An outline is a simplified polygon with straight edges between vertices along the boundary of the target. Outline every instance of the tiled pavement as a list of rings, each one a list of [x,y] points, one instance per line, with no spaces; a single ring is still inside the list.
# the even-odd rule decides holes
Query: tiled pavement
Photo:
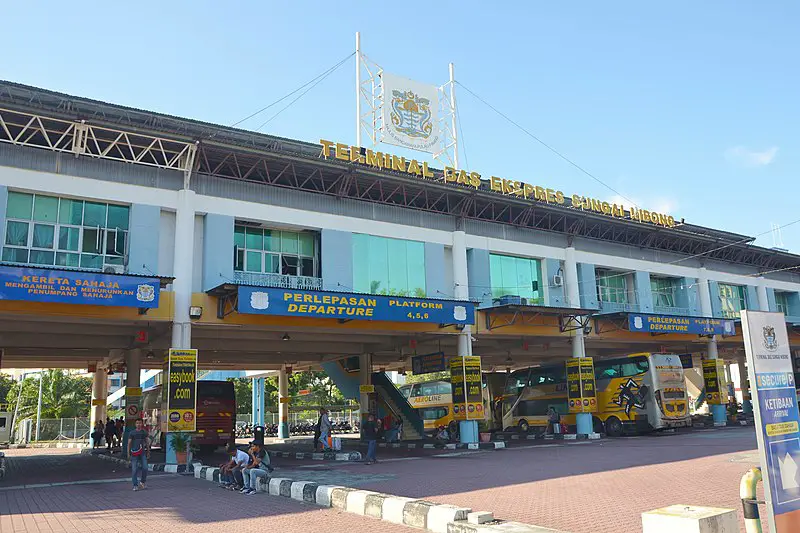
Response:
[[[0,490],[0,530],[4,533],[83,533],[95,531],[104,533],[142,531],[151,532],[212,533],[216,532],[261,533],[268,531],[287,533],[307,533],[316,531],[362,533],[378,530],[390,533],[410,533],[411,529],[368,518],[321,508],[282,497],[264,495],[246,496],[220,489],[213,484],[185,476],[163,475],[149,481],[146,491],[133,492],[128,482],[111,481],[87,484],[16,490]]]
[[[737,492],[741,475],[757,462],[755,436],[752,428],[713,429],[685,434],[614,439],[599,443],[555,444],[531,447],[521,446],[504,451],[456,453],[439,457],[388,461],[376,465],[328,464],[310,468],[288,461],[275,461],[286,469],[305,470],[303,479],[314,480],[314,476],[335,477],[337,471],[343,478],[366,472],[376,477],[359,483],[366,489],[402,496],[421,497],[434,501],[493,511],[496,517],[578,533],[612,533],[641,531],[641,512],[679,503],[742,509]]]

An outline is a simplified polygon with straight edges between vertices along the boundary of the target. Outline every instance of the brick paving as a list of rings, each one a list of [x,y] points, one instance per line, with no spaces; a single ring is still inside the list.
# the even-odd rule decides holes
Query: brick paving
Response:
[[[271,531],[286,533],[307,533],[315,531],[365,533],[377,530],[389,533],[410,533],[409,528],[299,502],[283,497],[264,495],[246,496],[220,489],[211,483],[184,476],[164,475],[150,481],[146,491],[133,492],[127,482],[110,481],[86,484],[15,490],[0,490],[0,533],[83,533],[95,531],[107,533],[140,531],[159,532],[211,533],[215,532],[256,533]]]
[[[312,480],[315,474],[329,476],[338,470],[344,476],[367,471],[376,478],[360,483],[364,488],[401,496],[418,497],[495,512],[496,517],[577,533],[612,533],[641,531],[641,512],[679,503],[742,509],[738,494],[739,479],[746,470],[757,463],[755,434],[753,428],[734,428],[693,432],[685,434],[616,439],[595,443],[538,445],[534,447],[518,446],[505,451],[461,453],[403,461],[389,461],[371,466],[344,464],[326,465],[306,470],[305,478]],[[280,464],[287,469],[303,467],[287,461]]]

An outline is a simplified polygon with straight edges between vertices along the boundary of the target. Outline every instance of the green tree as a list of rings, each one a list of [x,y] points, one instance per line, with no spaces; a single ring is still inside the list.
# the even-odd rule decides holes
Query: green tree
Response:
[[[230,378],[227,380],[233,382],[234,386],[236,403],[236,410],[237,414],[249,414],[252,409],[252,380],[248,378]]]
[[[91,378],[75,376],[59,369],[43,370],[41,377],[42,381],[42,418],[63,418],[84,417],[88,416],[91,402]],[[15,410],[20,386],[22,387],[19,409],[18,420],[36,416],[38,401],[39,377],[27,377],[20,383],[14,383],[7,393],[6,398],[11,410]]]
[[[435,381],[450,381],[450,374],[449,370],[446,371],[437,372],[415,375],[409,372],[406,376],[406,384],[410,384],[417,383]]]
[[[9,376],[5,374],[0,373],[0,404],[8,402],[6,399],[9,392],[16,382]]]

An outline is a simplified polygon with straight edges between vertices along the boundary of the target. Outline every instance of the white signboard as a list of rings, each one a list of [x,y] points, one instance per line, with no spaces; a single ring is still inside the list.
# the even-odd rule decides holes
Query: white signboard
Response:
[[[382,142],[429,153],[435,153],[441,144],[438,120],[438,87],[425,84],[383,72],[381,76],[383,89],[383,126],[381,138]]]
[[[798,470],[800,463],[800,419],[789,343],[784,314],[754,311],[742,311],[741,315],[748,370],[754,409],[765,494],[771,531],[775,533],[795,533],[800,531],[800,478]]]

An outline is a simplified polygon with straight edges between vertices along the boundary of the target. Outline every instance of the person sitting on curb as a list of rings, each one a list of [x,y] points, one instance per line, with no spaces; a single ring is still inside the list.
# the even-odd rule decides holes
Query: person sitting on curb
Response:
[[[220,487],[232,490],[240,490],[244,487],[244,483],[242,471],[249,464],[250,456],[245,452],[237,448],[234,443],[228,445],[227,450],[230,456],[230,460],[226,463],[220,465]]]
[[[261,442],[257,441],[252,441],[249,453],[250,460],[248,464],[242,471],[244,486],[240,493],[251,495],[256,493],[257,482],[257,478],[263,478],[266,483],[268,479],[269,457]]]

